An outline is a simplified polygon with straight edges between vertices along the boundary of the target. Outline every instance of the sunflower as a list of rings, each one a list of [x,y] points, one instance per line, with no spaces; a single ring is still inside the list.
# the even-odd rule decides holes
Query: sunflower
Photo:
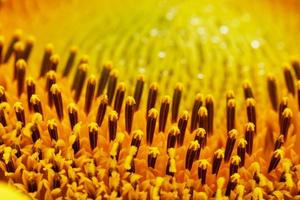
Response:
[[[298,11],[300,5],[297,0],[279,1],[264,0],[257,2],[227,0],[211,1],[146,0],[140,1],[132,0],[88,1],[72,0],[68,1],[0,0],[0,180],[4,182],[0,194],[17,199],[146,199],[300,199],[300,123],[300,89],[299,32],[300,17]]]

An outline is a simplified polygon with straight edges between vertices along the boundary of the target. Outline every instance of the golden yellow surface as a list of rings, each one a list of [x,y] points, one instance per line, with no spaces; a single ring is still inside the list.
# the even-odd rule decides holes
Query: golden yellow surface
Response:
[[[29,198],[20,192],[15,190],[13,187],[9,186],[8,187],[5,183],[1,183],[0,186],[1,186],[0,188],[0,192],[1,198],[6,199],[24,200],[29,200]]]

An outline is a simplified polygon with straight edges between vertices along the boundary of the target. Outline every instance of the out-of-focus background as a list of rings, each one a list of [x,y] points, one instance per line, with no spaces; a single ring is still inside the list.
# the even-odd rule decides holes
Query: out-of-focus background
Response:
[[[69,53],[69,49],[73,44],[79,47],[80,55],[88,54],[90,58],[90,73],[98,73],[105,61],[111,60],[120,72],[120,79],[130,83],[134,82],[138,74],[145,74],[148,82],[159,81],[161,88],[170,93],[178,80],[193,94],[197,92],[211,93],[217,98],[222,98],[220,91],[236,88],[240,80],[249,79],[255,84],[261,84],[268,72],[282,74],[280,66],[283,62],[290,61],[291,57],[299,55],[299,43],[300,20],[298,11],[300,7],[299,1],[293,0],[284,1],[280,0],[243,1],[225,0],[197,0],[93,0],[53,0],[49,1],[31,0],[2,0],[0,4],[0,33],[6,37],[7,43],[17,27],[23,30],[24,38],[33,34],[36,40],[34,50],[29,62],[30,67],[38,69],[42,59],[43,50],[46,44],[50,42],[54,44],[54,51],[60,55],[62,68]],[[236,93],[243,92],[239,89]]]

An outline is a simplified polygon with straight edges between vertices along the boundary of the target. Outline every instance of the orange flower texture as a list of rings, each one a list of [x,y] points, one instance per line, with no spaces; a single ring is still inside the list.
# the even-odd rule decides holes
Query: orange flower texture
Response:
[[[0,191],[1,199],[127,199],[131,200],[148,199],[197,199],[201,200],[212,199],[256,200],[269,199],[279,200],[300,198],[300,0],[262,0],[258,1],[218,0],[67,0],[0,0]]]

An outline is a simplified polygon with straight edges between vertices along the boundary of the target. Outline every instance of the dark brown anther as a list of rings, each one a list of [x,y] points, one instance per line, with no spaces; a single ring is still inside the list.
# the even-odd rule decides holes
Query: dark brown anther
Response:
[[[78,108],[77,110],[76,104],[72,103],[71,102],[68,106],[68,110],[69,120],[71,128],[72,131],[74,127],[78,122]]]
[[[9,108],[9,104],[5,102],[4,102],[0,104],[0,122],[5,128],[7,125],[7,119],[6,121],[7,115],[6,117],[7,113],[7,109]]]
[[[16,150],[16,154],[15,154],[17,158],[21,157],[22,154],[21,149],[19,144],[14,144],[16,143],[12,144],[12,148]]]
[[[40,132],[37,124],[35,123],[33,124],[32,124],[31,128],[30,126],[32,140],[34,144],[39,138],[40,140]]]
[[[287,108],[285,108],[282,114],[281,122],[280,127],[280,134],[284,136],[284,141],[286,141],[288,133],[289,128],[291,124],[292,114],[292,113],[291,109]]]
[[[228,99],[227,108],[227,132],[228,132],[235,128],[235,112],[236,108],[235,108],[236,106],[235,99],[230,99],[229,101]]]
[[[16,80],[17,76],[17,65],[16,65],[18,61],[22,59],[23,61],[22,57],[23,59],[24,45],[23,43],[19,41],[20,42],[17,42],[14,46],[15,61],[14,64],[13,79],[14,80]]]
[[[77,78],[75,77],[73,81],[74,82],[76,83],[73,89],[75,90],[74,99],[75,102],[77,103],[79,100],[81,96],[82,90],[83,87],[86,79],[87,73],[87,64],[83,63],[85,64],[81,64],[78,69],[78,74]]]
[[[32,51],[33,46],[35,41],[35,38],[32,36],[30,36],[26,39],[25,46],[23,54],[23,59],[27,62],[29,58]]]
[[[0,37],[0,66],[3,62],[3,56],[4,42],[4,38],[1,34]]]
[[[29,77],[29,79],[28,77],[26,81],[27,99],[28,107],[31,112],[32,110],[33,109],[31,105],[30,100],[33,94],[34,95],[36,92],[36,86],[34,81],[33,78]]]
[[[131,142],[131,146],[135,146],[138,150],[141,143],[144,133],[140,130],[137,130],[133,132],[133,134]]]
[[[61,91],[57,84],[53,84],[51,87],[50,91],[52,96],[53,100],[57,115],[60,121],[63,120],[64,115],[63,110],[63,105]]]
[[[48,120],[47,125],[48,130],[50,138],[53,140],[57,141],[58,139],[58,133],[57,124],[53,118],[52,120]]]
[[[298,109],[300,112],[300,80],[298,81],[297,82],[297,86],[296,84],[297,88],[297,97]]]
[[[237,152],[237,154],[239,157],[240,158],[239,167],[243,167],[245,163],[245,156],[246,152],[247,142],[245,139],[241,138],[238,143]]]
[[[39,97],[37,95],[33,94],[30,99],[30,104],[32,108],[35,113],[40,113],[42,116],[43,118],[43,111],[41,101]]]
[[[52,184],[53,188],[53,189],[58,188],[61,186],[61,177],[58,173],[55,173],[54,177],[53,175],[53,186]]]
[[[64,77],[68,76],[74,64],[78,51],[77,47],[74,46],[70,48],[70,51],[69,56],[66,63],[62,76]]]
[[[284,154],[283,150],[281,148],[279,149],[278,149],[274,151],[272,156],[270,162],[268,169],[268,173],[269,173],[274,169],[276,168],[281,158],[283,158],[283,154]]]
[[[168,96],[164,96],[162,99],[161,104],[159,118],[159,132],[165,132],[165,128],[167,123],[168,116],[170,104],[170,97]]]
[[[180,131],[177,126],[172,126],[170,130],[169,131],[169,132],[167,140],[167,151],[170,148],[175,148],[176,143],[176,139],[177,137],[180,133]]]
[[[208,135],[212,135],[213,133],[213,127],[214,111],[214,101],[212,96],[210,95],[208,95],[205,99],[205,105],[207,110],[208,116],[208,120],[207,131]]]
[[[147,112],[147,115],[150,110],[151,109],[155,107],[156,101],[158,94],[158,87],[157,83],[152,83],[149,89],[147,101],[147,105],[146,114]]]
[[[53,45],[51,44],[47,44],[45,48],[45,51],[43,57],[41,66],[40,77],[42,77],[49,71],[50,65],[50,59],[53,53]]]
[[[197,158],[198,160],[197,155],[199,153],[196,153],[200,150],[200,146],[197,140],[193,140],[195,141],[191,141],[188,148],[186,155],[185,164],[185,169],[191,170],[192,168],[193,163]]]
[[[33,152],[38,154],[38,160],[42,160],[43,158],[43,153],[40,147],[36,147],[35,149],[35,146]],[[52,169],[56,172],[60,171],[55,169],[59,168],[58,167],[55,161],[55,163],[54,163],[53,161],[53,164]]]
[[[205,130],[206,129],[200,128],[196,128],[198,129],[194,130],[195,137],[194,140],[197,140],[199,144],[202,149],[206,146],[207,140],[207,134]]]
[[[41,149],[42,148],[37,147],[39,148],[36,148],[35,152],[39,153],[38,154],[38,160],[42,160],[43,158],[43,153]],[[53,161],[53,165],[52,168],[55,172],[59,172],[58,166],[57,166],[56,162],[54,163]]]
[[[218,150],[214,152],[214,156],[212,162],[212,174],[213,174],[217,175],[219,171],[221,164],[222,160],[224,157],[224,151],[222,149],[218,149]]]
[[[131,133],[134,116],[135,106],[135,101],[133,97],[129,96],[129,98],[128,96],[126,100],[125,111],[125,129],[129,135]]]
[[[19,59],[23,59],[24,47],[24,43],[21,41],[19,41],[15,43],[14,48],[15,62],[19,60]]]
[[[127,171],[131,173],[135,173],[135,160],[133,159],[131,163],[131,168],[128,170]]]
[[[73,127],[72,132],[72,136],[76,136],[75,137],[74,141],[72,141],[72,148],[74,152],[75,155],[80,149],[80,141],[79,136],[81,128],[81,124],[79,123],[78,123]]]
[[[286,172],[285,171],[281,173],[279,180],[279,182],[286,182],[287,181],[286,178]]]
[[[284,69],[284,76],[286,85],[289,93],[292,93],[290,94],[295,95],[295,87],[293,78],[290,67],[289,66],[285,66]]]
[[[120,83],[117,88],[117,90],[114,103],[114,109],[118,114],[119,115],[120,115],[124,99],[126,88],[124,83]]]
[[[17,120],[18,121],[22,123],[22,127],[24,127],[26,123],[25,120],[25,114],[23,106],[21,102],[16,102],[14,105],[14,109],[16,114]]]
[[[5,102],[7,102],[7,99],[4,87],[0,85],[0,103]]]
[[[38,156],[39,160],[42,160],[43,158],[43,153],[41,148],[37,148]]]
[[[118,77],[118,72],[116,70],[112,70],[110,73],[108,81],[107,91],[108,103],[110,105],[112,104],[114,95],[115,93]]]
[[[224,158],[225,162],[228,162],[231,156],[232,152],[233,151],[236,140],[237,134],[237,130],[235,129],[231,129],[233,130],[229,131],[227,139],[225,151],[225,155]]]
[[[37,191],[38,187],[36,181],[32,179],[28,180],[28,187],[27,185],[28,189],[27,187],[29,193],[33,193]]]
[[[244,95],[245,99],[252,98],[254,98],[253,92],[250,84],[247,80],[246,83],[245,81],[243,85]]]
[[[49,161],[52,165],[52,170],[57,173],[60,172],[60,166],[59,166],[57,161],[53,159],[49,159],[51,160]],[[38,148],[38,152],[40,152],[42,151],[39,151],[41,149],[39,148]]]
[[[6,171],[9,173],[14,173],[16,168],[15,169],[15,165],[12,159],[10,158],[6,164]]]
[[[157,119],[158,115],[157,109],[153,108],[149,110],[147,119],[146,132],[146,137],[147,145],[151,145],[153,141],[155,129]]]
[[[179,118],[178,123],[177,125],[180,131],[180,134],[177,135],[177,144],[178,146],[182,146],[184,142],[185,135],[188,122],[189,116],[189,115],[188,111],[184,111]]]
[[[182,84],[178,83],[176,86],[176,87],[173,94],[172,103],[172,117],[171,119],[172,123],[178,122],[177,121],[179,110],[182,94],[183,87]]]
[[[232,176],[233,174],[238,172],[239,164],[240,166],[241,158],[237,155],[235,155],[231,157],[230,162],[230,167],[229,176]]]
[[[281,125],[282,120],[282,116],[283,112],[288,106],[288,99],[287,97],[283,97],[279,105],[278,117],[279,121],[279,125]]]
[[[16,31],[10,42],[5,55],[4,56],[3,62],[6,63],[8,62],[14,51],[14,47],[16,43],[20,41],[22,33],[22,31],[20,30],[16,30]]]
[[[246,104],[247,114],[248,122],[252,122],[255,126],[255,134],[256,132],[256,116],[255,101],[253,98],[247,98],[246,100]]]
[[[195,98],[193,107],[192,111],[191,122],[190,132],[192,132],[197,128],[198,124],[198,113],[199,109],[203,104],[204,98],[202,94],[198,93]]]
[[[18,121],[17,120],[15,127],[16,125],[15,129],[16,133],[15,132],[16,137],[18,137],[22,134],[22,130],[23,126],[22,127],[22,122]],[[1,141],[0,139],[0,143],[1,145]]]
[[[199,128],[201,128],[205,129],[206,133],[207,132],[208,126],[208,113],[206,107],[202,106],[201,106],[198,112]]]
[[[116,111],[112,111],[109,115],[108,117],[109,133],[109,140],[112,141],[116,138],[117,127],[118,113]]]
[[[234,173],[236,174],[231,175],[229,180],[228,181],[226,190],[225,195],[226,196],[230,198],[231,191],[234,190],[238,183],[240,178],[240,175],[238,173]]]
[[[295,60],[291,62],[291,66],[292,66],[296,76],[297,80],[300,80],[300,62],[297,60]]]
[[[277,85],[275,77],[271,76],[268,76],[267,81],[268,92],[272,107],[274,111],[277,111],[278,107],[278,98],[277,89]]]
[[[23,59],[21,59],[17,61],[16,66],[16,71],[17,87],[17,94],[19,98],[23,92],[25,80],[25,76],[27,64],[26,63]]]
[[[97,123],[93,123],[95,122],[91,123],[88,126],[89,132],[89,136],[90,146],[92,150],[97,147],[98,135],[98,127]]]
[[[86,114],[87,115],[88,115],[91,109],[93,103],[95,90],[96,84],[96,80],[95,76],[91,75],[88,80],[87,83],[85,98],[84,110]]]
[[[201,183],[202,185],[206,184],[206,179],[207,169],[209,164],[208,160],[204,159],[200,160],[199,159],[198,174],[198,178],[201,179]]]
[[[99,102],[99,104],[96,117],[96,122],[100,128],[100,126],[101,126],[105,115],[107,106],[108,104],[108,100],[107,95],[103,95],[98,99],[100,99]]]
[[[145,79],[144,81],[144,76],[140,76],[137,80],[135,87],[134,94],[134,98],[136,102],[135,110],[138,110],[140,105],[141,99],[143,93],[144,85]]]
[[[49,70],[48,68],[49,71],[52,70],[56,72],[57,71],[57,67],[59,63],[59,56],[56,54],[55,54],[50,57]]]
[[[85,55],[81,57],[76,69],[76,70],[73,80],[71,87],[71,90],[76,90],[76,88],[78,88],[79,83],[78,81],[80,77],[81,75],[82,77],[82,70],[80,69],[81,67],[79,66],[84,65],[85,65],[87,69],[87,67],[89,62],[88,56],[86,55]]]
[[[53,101],[50,90],[52,86],[52,85],[56,83],[56,72],[52,70],[51,70],[47,72],[46,77],[46,90],[48,93],[48,103],[51,108],[53,105]]]
[[[276,150],[281,148],[284,143],[284,136],[283,135],[279,135],[276,140],[274,146],[274,151],[276,151]]]
[[[148,167],[155,168],[155,162],[156,164],[157,157],[160,153],[158,148],[156,147],[149,147],[148,156]]]
[[[5,128],[7,125],[6,118],[4,112],[4,110],[2,109],[0,109],[0,122]]]
[[[73,149],[75,155],[80,149],[80,141],[78,136],[75,141],[72,145],[72,149]]]
[[[99,78],[99,84],[97,89],[97,93],[96,95],[97,97],[101,95],[102,95],[109,78],[110,73],[112,69],[112,64],[110,63],[108,63],[104,65]]]

